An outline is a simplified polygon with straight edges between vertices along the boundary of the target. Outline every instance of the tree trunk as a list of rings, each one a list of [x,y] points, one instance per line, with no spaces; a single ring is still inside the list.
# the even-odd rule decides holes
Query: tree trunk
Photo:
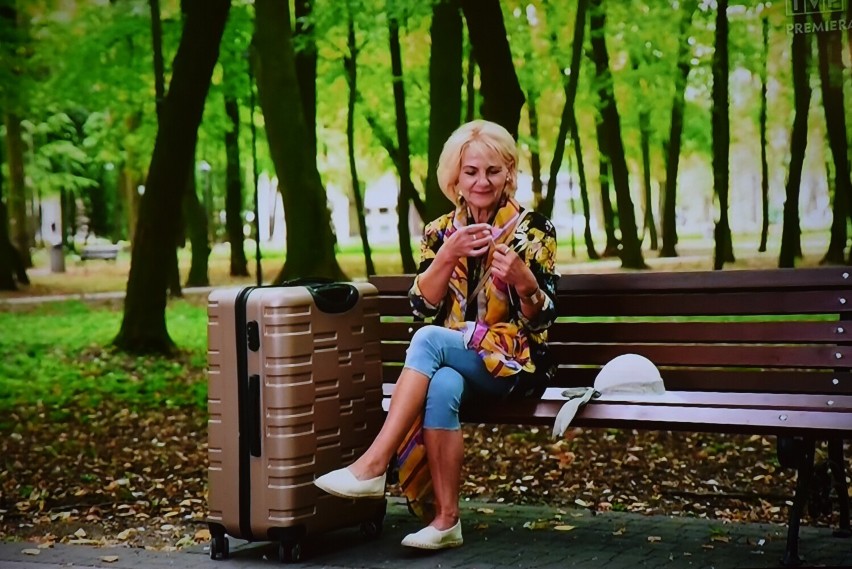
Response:
[[[540,210],[548,216],[552,216],[557,178],[564,157],[566,136],[570,133],[577,166],[581,197],[585,218],[584,239],[588,257],[593,260],[599,258],[594,246],[591,230],[591,216],[582,150],[574,107],[579,80],[588,8],[588,0],[578,0],[572,36],[572,53],[568,76],[563,82],[565,100],[555,145],[554,153],[549,172],[548,189]],[[559,39],[554,29],[551,38],[551,46],[555,47]],[[560,69],[565,68],[560,62]],[[574,196],[568,196],[573,201]]]
[[[6,130],[6,147],[10,186],[8,197],[8,205],[10,217],[10,233],[13,244],[20,255],[25,267],[29,268],[33,266],[30,251],[32,240],[30,235],[27,211],[27,197],[24,167],[24,147],[20,119],[14,114],[8,112],[4,115]]]
[[[175,346],[166,329],[165,311],[169,269],[175,265],[178,218],[187,176],[193,164],[195,143],[214,66],[218,57],[219,45],[230,8],[230,0],[188,0],[184,27],[174,62],[169,90],[163,104],[163,117],[157,132],[144,195],[141,201],[135,243],[133,248],[122,325],[114,343],[122,349],[134,352],[171,352]]]
[[[601,196],[602,214],[606,238],[605,248],[602,257],[606,258],[611,257],[616,257],[619,255],[620,243],[616,235],[616,224],[615,213],[613,209],[610,194],[610,180],[609,165],[604,146],[600,123],[598,123],[597,130],[598,134],[599,162],[599,179],[601,191]]]
[[[675,76],[675,82],[668,139],[665,146],[666,166],[666,175],[662,201],[661,240],[660,257],[677,257],[676,245],[678,241],[676,215],[677,183],[682,136],[686,83],[691,68],[690,57],[689,32],[693,16],[697,8],[697,2],[692,0],[684,4],[682,17],[680,22],[677,67],[678,72]]]
[[[561,168],[564,156],[566,138],[570,129],[571,117],[574,113],[574,107],[579,80],[582,50],[587,16],[588,0],[578,0],[572,39],[572,54],[569,72],[566,79],[563,73],[563,90],[565,94],[565,101],[562,111],[555,144],[553,157],[550,165],[547,192],[542,203],[540,204],[539,211],[548,217],[552,216],[554,204],[558,173]],[[554,48],[560,38],[556,36],[554,31],[551,38],[551,44]],[[564,67],[559,62],[560,70]],[[555,48],[552,53],[556,57]]]
[[[621,236],[620,256],[623,268],[643,269],[647,268],[642,255],[640,242],[638,238],[633,204],[630,196],[629,177],[621,135],[620,120],[613,89],[611,72],[609,68],[609,59],[605,41],[605,12],[603,8],[603,0],[592,0],[590,15],[590,38],[596,73],[597,92],[599,100],[601,119],[601,129],[613,185],[615,189],[618,214],[618,223]]]
[[[481,113],[483,118],[502,125],[517,139],[521,110],[524,104],[524,95],[515,71],[499,0],[460,0],[466,22],[474,57],[480,69],[480,89],[483,99]]]
[[[539,123],[536,102],[538,95],[534,90],[530,89],[528,93],[527,105],[530,134],[530,173],[532,178],[531,185],[533,200],[533,207],[537,210],[543,200],[543,192],[540,144]],[[543,212],[547,217],[551,217],[552,213],[552,207],[550,212]]]
[[[313,156],[317,156],[316,121],[317,103],[317,90],[316,86],[317,70],[317,50],[313,23],[312,18],[314,0],[295,0],[294,6],[295,24],[293,32],[294,46],[299,46],[295,53],[295,66],[299,84],[301,101],[308,132],[307,144]]]
[[[466,79],[465,84],[465,117],[464,122],[470,122],[476,118],[476,104],[477,100],[476,81],[476,74],[477,64],[471,47],[467,55]]]
[[[139,209],[141,198],[138,188],[142,180],[141,175],[135,168],[137,158],[131,148],[124,148],[124,161],[119,176],[119,191],[123,206],[128,238],[131,243],[131,249],[135,242],[136,228],[138,223]],[[130,135],[138,129],[141,123],[141,113],[134,113],[124,118],[126,136]]]
[[[407,274],[416,272],[417,267],[414,258],[411,245],[411,234],[409,222],[410,203],[417,192],[411,179],[409,131],[405,102],[404,83],[399,36],[399,24],[393,0],[388,0],[389,50],[390,48],[392,75],[392,87],[394,99],[396,133],[398,142],[396,162],[400,179],[400,188],[397,208],[399,241],[403,272]]]
[[[358,97],[357,82],[357,58],[359,51],[356,41],[355,26],[352,11],[351,0],[347,0],[347,44],[349,53],[344,59],[344,66],[349,90],[348,95],[346,135],[347,133],[348,160],[354,201],[360,237],[365,259],[365,270],[368,277],[376,274],[369,241],[364,209],[364,202],[359,181],[355,151],[355,109]]]
[[[3,176],[0,174],[0,290],[17,290],[17,284],[29,285],[29,281],[23,261],[20,255],[9,238],[8,214],[3,196]],[[2,153],[0,153],[0,165],[2,165]]]
[[[834,200],[843,207],[834,208],[834,213],[840,213],[832,221],[832,237],[829,249],[822,261],[824,263],[842,263],[847,242],[847,218],[851,216],[848,204],[852,203],[852,186],[846,134],[846,122],[843,87],[842,34],[836,27],[833,31],[826,31],[816,34],[817,39],[819,75],[827,135],[833,161],[834,179]],[[822,14],[816,13],[812,15],[815,23],[823,23]],[[832,13],[832,21],[837,22],[836,13]],[[852,251],[850,251],[850,261],[852,264]]]
[[[255,5],[255,34],[253,40],[253,59],[261,108],[264,116],[270,153],[278,178],[284,209],[286,228],[286,262],[273,282],[279,283],[292,278],[313,276],[340,279],[346,278],[335,257],[336,239],[332,230],[326,195],[317,167],[316,156],[304,142],[310,135],[301,104],[295,103],[301,101],[300,88],[296,72],[289,8],[287,4],[276,0],[256,0]]]
[[[769,23],[767,17],[762,17],[762,31],[763,47],[760,76],[761,80],[761,103],[759,115],[759,123],[761,154],[761,236],[758,252],[765,252],[767,248],[769,221],[769,179],[767,155],[767,136],[766,132],[767,120],[767,84],[768,36]]]
[[[600,258],[595,247],[591,230],[591,217],[590,202],[588,194],[588,188],[585,173],[585,169],[580,136],[573,108],[571,108],[569,116],[569,128],[572,139],[577,167],[580,194],[584,215],[584,240],[587,255],[590,260],[596,260]]]
[[[247,259],[244,248],[244,240],[242,210],[243,204],[243,186],[242,171],[240,161],[239,130],[240,122],[238,101],[236,97],[228,95],[224,100],[225,112],[230,128],[225,132],[224,140],[226,159],[226,195],[225,204],[226,226],[230,248],[230,276],[249,276],[247,265]]]
[[[191,262],[185,286],[190,287],[204,287],[210,284],[208,273],[210,249],[208,237],[208,219],[207,212],[203,204],[198,199],[194,168],[187,177],[186,187],[183,198],[183,215],[191,248]]]
[[[640,241],[644,240],[645,231],[648,231],[650,240],[649,249],[655,252],[658,248],[656,227],[653,213],[652,200],[650,154],[650,141],[651,135],[649,98],[647,81],[641,78],[639,86],[641,96],[638,105],[638,119],[640,134],[640,145],[642,160],[642,176],[643,227]],[[647,64],[647,53],[641,56],[642,60],[640,63],[640,56],[634,52],[630,54],[633,71],[638,71],[643,63]]]
[[[811,47],[811,34],[792,34],[792,70],[794,94],[794,106],[795,114],[792,129],[789,169],[785,191],[785,201],[783,211],[783,223],[779,261],[779,267],[790,268],[795,266],[795,258],[801,253],[800,228],[798,205],[803,166],[807,144],[807,126],[811,92],[809,81],[809,66]],[[805,16],[796,14],[793,23],[803,25],[806,20]]]
[[[165,98],[165,77],[164,62],[162,48],[162,31],[161,16],[159,0],[149,0],[149,5],[151,21],[152,43],[152,50],[155,90],[155,99],[158,121],[161,119],[163,102]]]
[[[436,171],[439,157],[445,142],[460,122],[462,109],[461,91],[462,87],[463,26],[458,0],[441,0],[434,3],[432,8],[431,39],[431,46],[429,68],[429,119],[427,173],[425,192],[426,217],[424,221],[428,222],[451,210],[454,206],[442,193],[438,184]]]
[[[715,193],[719,201],[720,217],[714,228],[715,247],[714,252],[714,270],[721,270],[726,262],[734,262],[734,258],[729,220],[729,159],[730,137],[728,81],[729,76],[727,0],[719,0],[717,6],[715,32],[715,47],[712,66],[713,76],[712,99],[712,138],[713,152],[712,163]]]

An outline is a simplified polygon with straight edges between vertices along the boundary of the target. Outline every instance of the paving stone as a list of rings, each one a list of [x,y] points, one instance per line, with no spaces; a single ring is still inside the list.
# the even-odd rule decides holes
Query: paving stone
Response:
[[[356,527],[308,538],[303,545],[303,561],[294,567],[301,569],[510,569],[560,569],[566,567],[589,567],[609,569],[674,568],[762,569],[779,567],[785,544],[786,528],[765,524],[723,524],[718,521],[612,512],[596,515],[584,510],[559,510],[552,507],[463,503],[462,510],[465,544],[460,548],[434,553],[410,551],[400,545],[401,537],[421,527],[399,500],[391,500],[382,536],[376,540],[364,540]],[[31,545],[12,542],[0,543],[0,566],[4,569],[59,569],[67,566],[124,569],[224,569],[237,566],[241,569],[254,569],[280,566],[275,543],[247,543],[231,539],[233,562],[210,561],[206,545],[175,552],[159,552],[128,548],[103,548],[59,544],[34,556],[21,553]],[[807,566],[852,567],[852,539],[834,538],[830,527],[802,527],[800,539],[800,555]],[[721,530],[729,542],[712,540]],[[100,559],[105,556],[117,556],[118,560],[108,563]],[[574,526],[569,530],[554,530],[555,525]],[[649,541],[647,536],[657,536],[661,541]],[[494,510],[491,514],[479,510]]]

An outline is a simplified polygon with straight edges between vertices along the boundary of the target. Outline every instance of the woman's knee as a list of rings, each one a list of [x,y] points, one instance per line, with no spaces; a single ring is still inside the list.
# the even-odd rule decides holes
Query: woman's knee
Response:
[[[434,350],[441,349],[453,341],[460,332],[436,325],[426,325],[417,330],[412,337],[410,344],[409,350],[418,350],[429,349]]]
[[[426,400],[424,423],[424,428],[453,429],[460,429],[460,424],[458,416],[464,392],[465,380],[458,372],[450,368],[442,367],[437,370],[429,384]]]
[[[434,325],[427,325],[417,330],[412,337],[406,356],[405,366],[415,369],[430,377],[442,366],[446,357],[447,349],[459,347],[463,347],[463,337],[461,332]]]

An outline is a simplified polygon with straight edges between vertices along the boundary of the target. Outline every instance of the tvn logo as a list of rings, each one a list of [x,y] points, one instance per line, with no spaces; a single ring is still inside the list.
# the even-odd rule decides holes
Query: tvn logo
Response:
[[[840,12],[845,12],[849,0],[786,0],[786,11],[788,16],[819,13]]]

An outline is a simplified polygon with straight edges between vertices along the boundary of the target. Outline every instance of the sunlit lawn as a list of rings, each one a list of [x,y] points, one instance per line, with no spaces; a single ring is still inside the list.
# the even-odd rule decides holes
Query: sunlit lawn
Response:
[[[170,300],[167,316],[169,333],[181,350],[179,356],[171,359],[148,356],[132,356],[116,352],[108,346],[117,332],[121,321],[120,303],[116,301],[90,303],[77,300],[44,303],[12,311],[0,312],[0,425],[17,408],[34,404],[42,405],[50,418],[58,419],[69,404],[74,408],[96,408],[104,398],[118,398],[131,407],[205,405],[206,401],[206,312],[202,295],[184,300]]]

